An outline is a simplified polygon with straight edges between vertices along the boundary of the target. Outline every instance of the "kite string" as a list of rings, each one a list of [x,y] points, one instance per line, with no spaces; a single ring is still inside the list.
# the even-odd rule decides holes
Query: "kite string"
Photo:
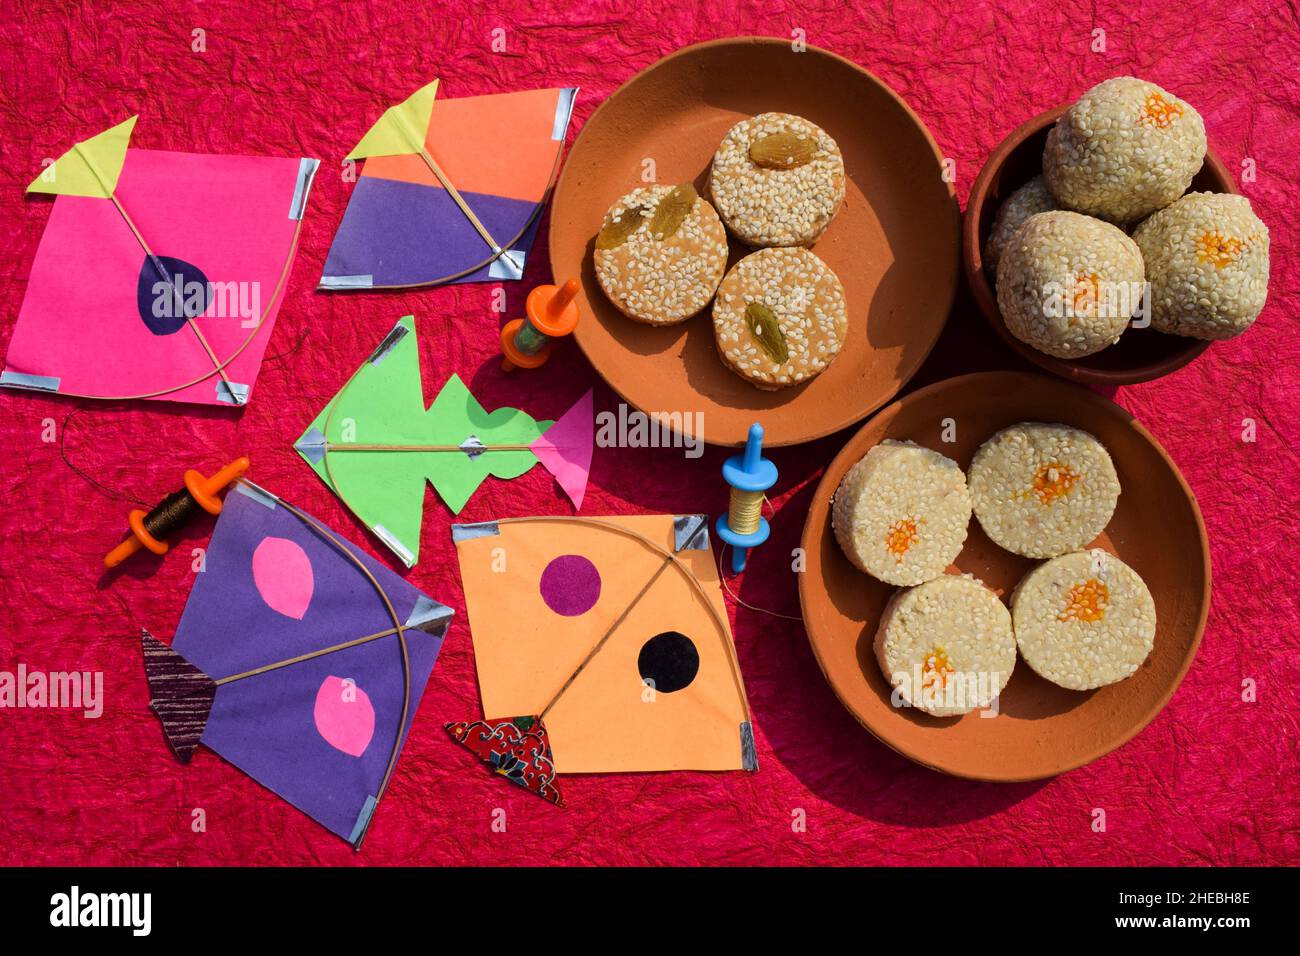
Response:
[[[791,615],[775,611],[748,603],[741,598],[735,593],[727,582],[723,570],[722,565],[724,554],[730,546],[724,543],[718,552],[718,567],[720,579],[727,594],[736,604],[749,610],[768,615],[773,617],[803,623],[802,616]]]
[[[107,486],[73,463],[66,450],[66,440],[71,420],[86,408],[82,403],[78,402],[64,419],[59,432],[59,451],[64,464],[75,474],[97,491],[107,497],[144,508],[148,507],[147,503],[140,498]]]
[[[724,554],[730,546],[724,542],[719,549],[717,560],[719,579],[725,592],[736,604],[749,610],[768,615],[777,618],[803,623],[803,617],[779,612],[747,603],[736,593],[732,589],[723,570],[723,562]],[[759,509],[761,513],[761,505],[766,503],[775,518],[776,508],[766,496],[760,493]]]

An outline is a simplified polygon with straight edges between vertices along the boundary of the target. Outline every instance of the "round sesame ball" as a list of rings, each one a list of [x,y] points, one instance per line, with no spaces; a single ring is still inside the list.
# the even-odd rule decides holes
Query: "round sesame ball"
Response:
[[[1143,257],[1137,245],[1118,228],[1095,218],[1068,211],[1051,211],[1032,216],[1015,231],[1002,253],[997,270],[997,303],[1006,325],[1013,335],[1040,351],[1059,358],[1072,359],[1094,354],[1117,341],[1142,300],[1144,273]]]
[[[1151,290],[1151,323],[1159,331],[1209,340],[1229,339],[1246,330],[1255,320],[1266,302],[1269,273],[1269,230],[1253,213],[1248,199],[1241,195],[1190,193],[1141,223],[1132,236],[1141,249]]]
[[[773,248],[756,251],[737,262],[720,284],[712,311],[717,349],[725,365],[759,389],[772,390],[794,386],[821,374],[837,356],[848,331],[847,305],[843,287],[834,272],[816,255],[803,248]]]
[[[1137,572],[1109,553],[1098,549],[1060,556],[1031,570],[1014,590],[1011,603],[1014,632],[1019,651],[1030,668],[1049,681],[1067,689],[1088,690],[1120,681],[1132,675],[1152,651],[1156,629],[1156,611],[1150,591]]]
[[[1048,188],[1063,207],[1119,223],[1134,222],[1173,202],[1186,191],[1204,161],[1207,143],[1203,119],[1192,106],[1154,84],[1134,77],[1117,77],[1091,88],[1064,113],[1049,133],[1043,156],[1043,174]]]
[[[964,474],[956,462],[939,453],[910,442],[887,440],[875,446],[845,474],[835,494],[832,506],[832,526],[838,542],[852,564],[885,583],[906,586],[919,584],[943,574],[960,552],[965,541],[971,514],[971,501]]]
[[[727,227],[744,242],[756,247],[810,245],[823,233],[840,208],[845,194],[845,174],[842,156],[835,140],[819,127],[802,117],[771,111],[739,122],[726,134],[714,156],[710,174],[710,193]]]
[[[1003,250],[1014,233],[1027,219],[1036,214],[1060,209],[1048,190],[1042,176],[1035,177],[1012,193],[1001,206],[993,222],[984,250],[984,264],[987,271],[994,275]]]
[[[1032,558],[1051,557],[1081,548],[1093,541],[1108,524],[1117,504],[1120,487],[1115,467],[1104,445],[1089,433],[1064,425],[1024,422],[999,431],[982,444],[974,456],[968,474],[973,511],[989,538],[1008,551]]]
[[[594,263],[599,285],[613,304],[629,318],[651,325],[677,324],[700,312],[711,300],[725,272],[728,254],[725,230],[711,203],[697,196],[691,184],[677,186],[657,185],[639,188],[617,200],[607,212],[596,240]],[[661,204],[672,194],[684,203],[693,201],[683,220],[667,235],[651,231]]]
[[[874,638],[874,649],[883,675],[904,702],[935,716],[955,716],[990,705],[1006,685],[1014,669],[1017,651],[1011,615],[1000,599],[981,582],[971,576],[944,574],[924,584],[897,592],[887,604]]]

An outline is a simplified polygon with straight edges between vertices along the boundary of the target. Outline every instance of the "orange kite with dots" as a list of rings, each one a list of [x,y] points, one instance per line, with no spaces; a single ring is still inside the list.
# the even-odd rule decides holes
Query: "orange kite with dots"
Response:
[[[535,517],[453,526],[472,636],[485,719],[447,723],[448,732],[499,775],[559,806],[563,802],[556,780],[557,774],[673,770],[757,770],[751,717],[709,542],[707,519],[700,514],[608,517]]]

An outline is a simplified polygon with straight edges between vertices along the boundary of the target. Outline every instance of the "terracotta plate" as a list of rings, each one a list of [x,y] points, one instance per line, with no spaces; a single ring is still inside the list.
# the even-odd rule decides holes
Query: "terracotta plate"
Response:
[[[914,392],[880,412],[857,433],[827,469],[812,504],[803,537],[808,563],[799,585],[803,615],[815,656],[837,696],[865,727],[895,750],[931,768],[974,779],[1004,781],[1036,780],[1079,767],[1111,751],[1138,733],[1170,699],[1195,655],[1209,610],[1210,572],[1207,535],[1193,495],[1172,461],[1149,433],[1124,410],[1087,389],[1044,376],[997,371],[956,377]],[[1109,449],[1121,482],[1120,502],[1108,527],[1094,544],[1118,556],[1142,576],[1154,597],[1158,620],[1153,652],[1132,678],[1088,693],[1061,689],[1034,674],[1020,659],[1002,696],[997,717],[933,718],[909,708],[892,708],[889,688],[874,658],[873,639],[882,608],[895,589],[855,569],[842,554],[829,524],[829,502],[842,477],[872,446],[887,438],[912,440],[941,452],[967,468],[977,447],[996,430],[1026,420],[1068,424],[1091,432]],[[1009,600],[1011,590],[1036,561],[1011,554],[992,544],[973,517],[965,546],[951,571],[974,574]],[[946,419],[952,419],[956,441],[941,441]]]
[[[762,420],[769,445],[787,445],[814,439],[856,422],[889,400],[922,364],[942,329],[954,297],[959,263],[959,212],[950,184],[944,181],[939,150],[917,116],[877,78],[842,57],[811,47],[797,54],[784,39],[739,38],[694,45],[665,58],[633,78],[596,110],[576,141],[557,185],[550,227],[551,262],[556,280],[578,275],[582,284],[577,341],[598,372],[631,404],[647,412],[704,412],[704,439],[714,444],[742,445],[751,422]],[[657,329],[625,319],[603,295],[593,272],[593,243],[607,209],[616,199],[642,184],[647,169],[661,183],[692,181],[704,194],[710,161],[724,134],[739,120],[768,110],[800,114],[824,128],[840,145],[848,177],[845,206],[813,249],[842,279],[850,311],[849,339],[835,363],[810,384],[777,392],[758,391],[724,367],[716,353],[709,310],[679,326]],[[732,239],[732,263],[749,250]]]

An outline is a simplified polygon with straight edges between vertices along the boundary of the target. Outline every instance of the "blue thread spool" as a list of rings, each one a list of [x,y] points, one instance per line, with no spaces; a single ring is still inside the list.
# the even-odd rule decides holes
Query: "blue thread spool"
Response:
[[[764,492],[775,484],[779,475],[774,464],[762,456],[763,427],[755,422],[750,429],[744,453],[728,459],[722,469],[723,477],[731,487],[729,514],[719,516],[715,526],[719,537],[733,548],[731,566],[733,574],[744,570],[748,550],[765,542],[770,534],[769,524],[761,513]]]

